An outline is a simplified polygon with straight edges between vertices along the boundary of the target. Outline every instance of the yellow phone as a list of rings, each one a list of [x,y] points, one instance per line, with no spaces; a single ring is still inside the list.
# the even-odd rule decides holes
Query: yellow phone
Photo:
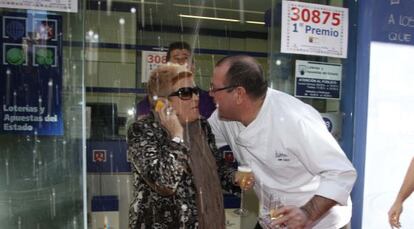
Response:
[[[157,100],[155,106],[155,110],[156,112],[160,112],[161,110],[165,105],[165,103],[163,101],[159,100]]]

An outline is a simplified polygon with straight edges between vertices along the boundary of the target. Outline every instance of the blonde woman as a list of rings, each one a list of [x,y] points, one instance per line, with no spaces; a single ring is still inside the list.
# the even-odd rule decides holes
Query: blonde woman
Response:
[[[229,190],[233,187],[232,182],[234,169],[226,167],[222,156],[218,153],[210,127],[205,119],[200,119],[198,106],[199,100],[199,90],[195,85],[192,73],[178,65],[164,65],[153,71],[148,82],[148,94],[152,107],[152,112],[131,125],[128,131],[128,156],[131,162],[134,184],[133,199],[130,206],[129,220],[130,228],[206,228],[225,229],[225,223],[222,192],[222,187]]]

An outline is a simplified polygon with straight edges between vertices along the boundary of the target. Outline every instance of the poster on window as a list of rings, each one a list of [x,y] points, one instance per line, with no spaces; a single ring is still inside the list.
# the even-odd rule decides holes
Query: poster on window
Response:
[[[1,98],[0,123],[0,133],[8,134],[43,135],[63,135],[63,126],[61,106],[62,76],[62,30],[61,23],[62,19],[60,15],[30,14],[19,14],[15,13],[1,15],[0,24],[1,29],[0,34],[1,43],[0,50],[0,62],[1,66],[0,71],[0,94]]]
[[[282,21],[281,44],[281,53],[287,53],[324,56],[342,58],[347,58],[348,28],[348,9],[339,7],[291,1],[283,1],[282,6]]]
[[[297,60],[295,68],[295,80],[294,95],[297,97],[318,98],[321,99],[340,99],[341,91],[342,65],[340,64],[329,63],[309,61]]]
[[[0,2],[0,8],[24,9],[43,10],[49,11],[72,12],[78,12],[78,0],[44,0],[40,1],[38,0],[3,0],[1,1]]]
[[[159,65],[167,63],[166,58],[166,52],[158,51],[142,51],[141,72],[141,82],[145,83],[148,82],[148,81],[151,71],[158,67]]]

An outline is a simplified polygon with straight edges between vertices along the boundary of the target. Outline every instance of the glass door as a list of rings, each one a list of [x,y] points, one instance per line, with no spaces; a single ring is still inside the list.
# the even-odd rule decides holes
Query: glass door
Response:
[[[69,1],[59,1],[55,4],[36,1],[2,1],[0,11],[1,36],[0,91],[1,96],[0,159],[0,218],[1,228],[10,229],[21,228],[86,228],[85,195],[86,191],[85,180],[84,141],[84,120],[83,55],[84,28],[83,1],[79,1],[77,6]]]

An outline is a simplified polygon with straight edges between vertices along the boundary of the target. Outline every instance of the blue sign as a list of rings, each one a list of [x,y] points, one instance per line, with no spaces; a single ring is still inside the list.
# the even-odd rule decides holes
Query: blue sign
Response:
[[[1,98],[0,119],[0,133],[11,134],[63,135],[63,124],[61,108],[62,74],[62,37],[61,16],[56,15],[34,14],[26,14],[11,13],[0,15],[0,37],[2,45],[0,47],[0,94]]]
[[[373,41],[378,41],[382,42],[402,44],[409,45],[414,45],[414,0],[378,0],[373,5],[373,15],[372,38]]]

